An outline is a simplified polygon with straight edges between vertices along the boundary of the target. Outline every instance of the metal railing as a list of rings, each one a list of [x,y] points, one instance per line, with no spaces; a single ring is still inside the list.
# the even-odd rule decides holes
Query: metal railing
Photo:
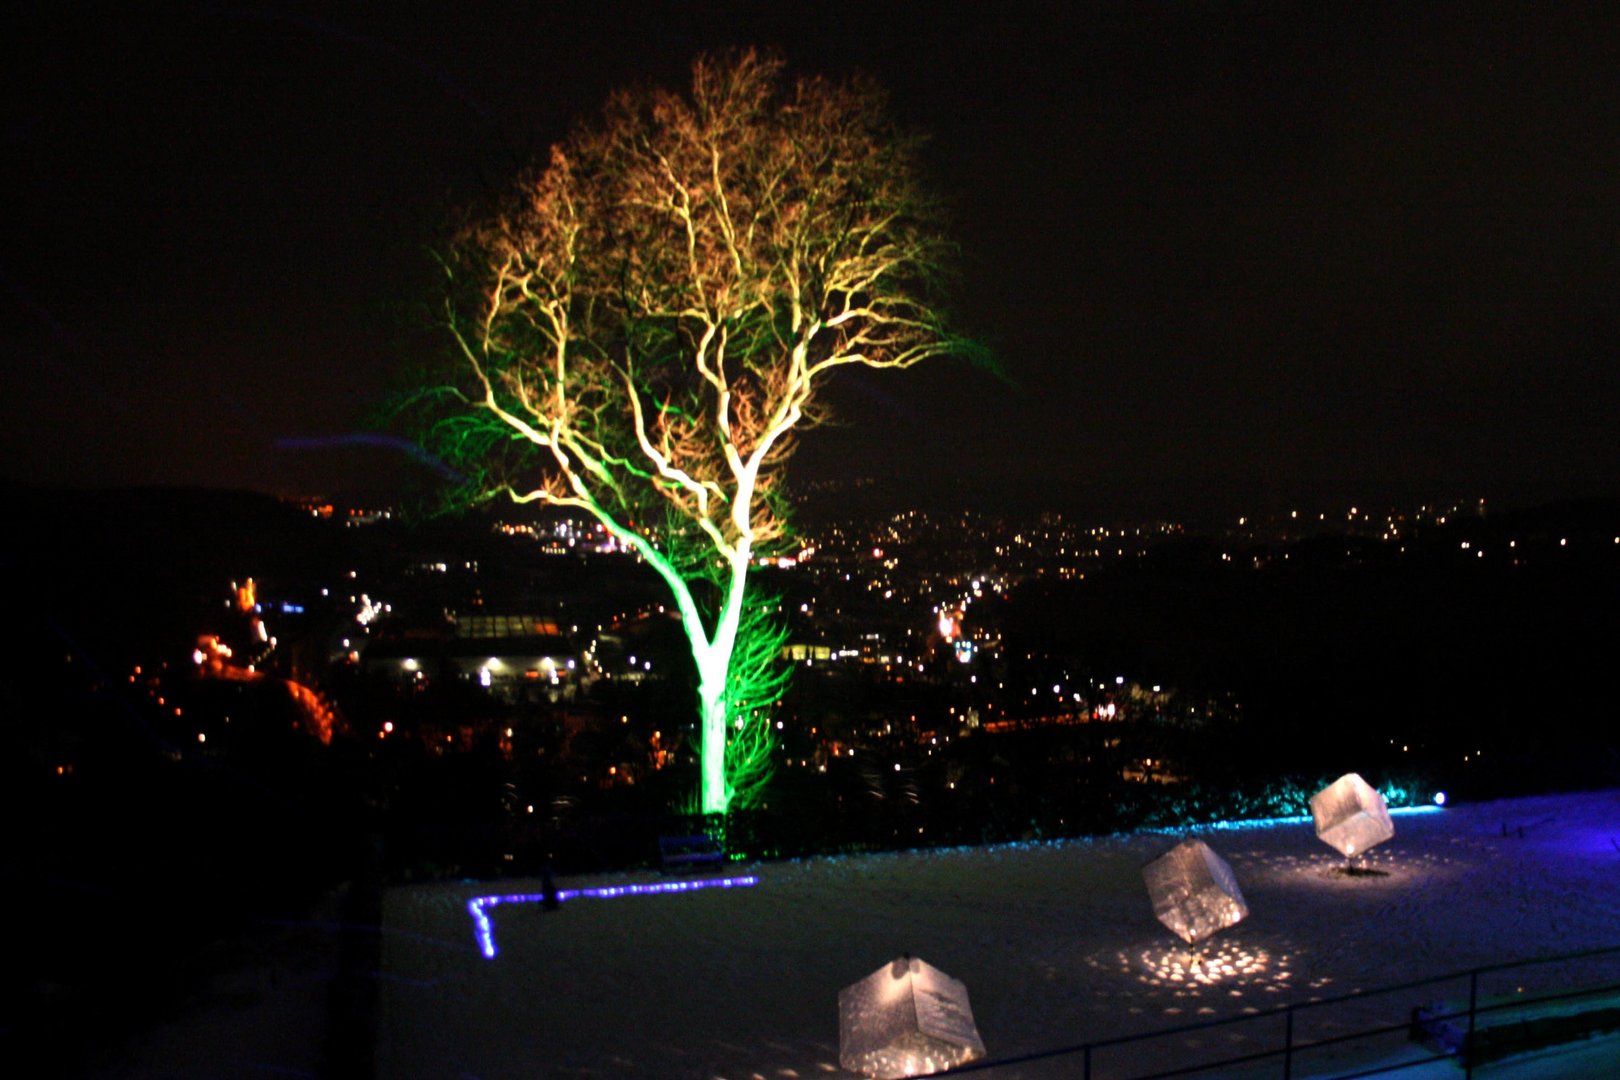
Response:
[[[1082,1080],[1093,1080],[1093,1064],[1100,1051],[1280,1019],[1283,1027],[1281,1046],[1166,1070],[1130,1076],[1124,1080],[1163,1080],[1279,1059],[1282,1080],[1293,1079],[1297,1057],[1304,1052],[1413,1031],[1416,1024],[1416,1010],[1397,1023],[1386,1023],[1301,1041],[1296,1034],[1296,1016],[1318,1010],[1327,1010],[1430,987],[1467,982],[1467,1008],[1454,1011],[1425,1011],[1423,1019],[1430,1026],[1466,1020],[1466,1030],[1455,1047],[1404,1061],[1336,1075],[1334,1080],[1351,1080],[1393,1072],[1442,1060],[1457,1059],[1470,1080],[1479,1055],[1479,1018],[1494,1013],[1620,993],[1620,982],[1613,978],[1576,989],[1525,997],[1522,992],[1502,1001],[1481,1005],[1480,986],[1482,977],[1540,967],[1604,958],[1620,958],[1620,945],[1482,966],[1454,973],[1306,1001],[1257,1012],[1003,1058],[978,1060],[937,1074],[953,1076],[1078,1057]],[[1066,1075],[1076,1075],[1073,1061],[1067,1062]]]

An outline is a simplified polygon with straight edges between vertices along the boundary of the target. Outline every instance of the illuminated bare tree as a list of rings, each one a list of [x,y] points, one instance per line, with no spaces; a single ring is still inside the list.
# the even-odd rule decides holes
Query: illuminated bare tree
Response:
[[[689,96],[658,90],[613,95],[600,122],[580,127],[529,174],[499,212],[462,232],[446,262],[452,283],[448,313],[460,354],[455,385],[431,395],[443,408],[434,427],[437,445],[473,476],[480,492],[587,511],[655,568],[673,595],[697,667],[702,813],[720,813],[758,789],[771,740],[767,707],[781,689],[759,647],[739,647],[754,561],[781,551],[787,536],[779,479],[796,431],[821,421],[817,390],[840,367],[904,368],[963,346],[945,328],[933,300],[948,253],[937,207],[918,179],[917,142],[890,123],[881,92],[864,80],[787,79],[780,60],[750,52],[696,61]]]

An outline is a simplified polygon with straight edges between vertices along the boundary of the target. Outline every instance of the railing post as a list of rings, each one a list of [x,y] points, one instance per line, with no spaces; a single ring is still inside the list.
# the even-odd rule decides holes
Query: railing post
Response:
[[[1091,1080],[1091,1045],[1087,1044],[1084,1048],[1083,1055],[1083,1076],[1084,1080]]]
[[[1285,1016],[1285,1043],[1283,1063],[1283,1080],[1291,1080],[1294,1019],[1294,1005],[1288,1005]]]
[[[1464,1063],[1466,1080],[1471,1080],[1475,1056],[1475,1027],[1477,1000],[1478,969],[1474,969],[1470,974],[1469,1006],[1467,1035],[1464,1044]]]

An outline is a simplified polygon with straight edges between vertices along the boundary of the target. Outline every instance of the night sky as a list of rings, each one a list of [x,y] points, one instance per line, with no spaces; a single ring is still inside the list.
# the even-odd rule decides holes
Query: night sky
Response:
[[[867,71],[890,89],[900,118],[932,136],[928,160],[956,215],[964,267],[955,305],[961,326],[995,348],[1007,380],[947,362],[906,373],[855,373],[831,394],[845,425],[809,436],[792,470],[800,485],[841,475],[876,477],[867,501],[1174,515],[1465,495],[1513,505],[1620,492],[1620,9],[1605,5],[1131,4],[289,4],[180,3],[157,15],[112,4],[37,3],[3,17],[0,255],[0,480],[72,485],[200,485],[299,494],[387,488],[429,475],[404,452],[355,441],[400,371],[443,343],[424,327],[433,278],[428,257],[454,207],[488,195],[618,86],[637,80],[680,84],[696,52],[740,43],[778,47],[800,72]]]

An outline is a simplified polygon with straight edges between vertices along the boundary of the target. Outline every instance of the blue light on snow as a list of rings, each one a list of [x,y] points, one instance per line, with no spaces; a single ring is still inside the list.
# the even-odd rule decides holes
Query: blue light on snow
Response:
[[[687,880],[576,889],[558,889],[555,895],[559,902],[579,897],[599,899],[659,893],[689,892],[707,888],[749,887],[758,884],[757,876],[748,876]],[[489,909],[504,904],[540,903],[546,898],[544,893],[494,895],[470,898],[467,902],[467,908],[473,920],[476,941],[483,956],[492,960],[497,954]]]
[[[1238,830],[1290,824],[1310,823],[1314,820],[1310,814],[1253,819],[1232,820],[1181,826],[1174,829],[1162,828],[1155,831]],[[1441,805],[1407,807],[1390,808],[1389,812],[1392,817],[1425,815],[1441,812]]]

